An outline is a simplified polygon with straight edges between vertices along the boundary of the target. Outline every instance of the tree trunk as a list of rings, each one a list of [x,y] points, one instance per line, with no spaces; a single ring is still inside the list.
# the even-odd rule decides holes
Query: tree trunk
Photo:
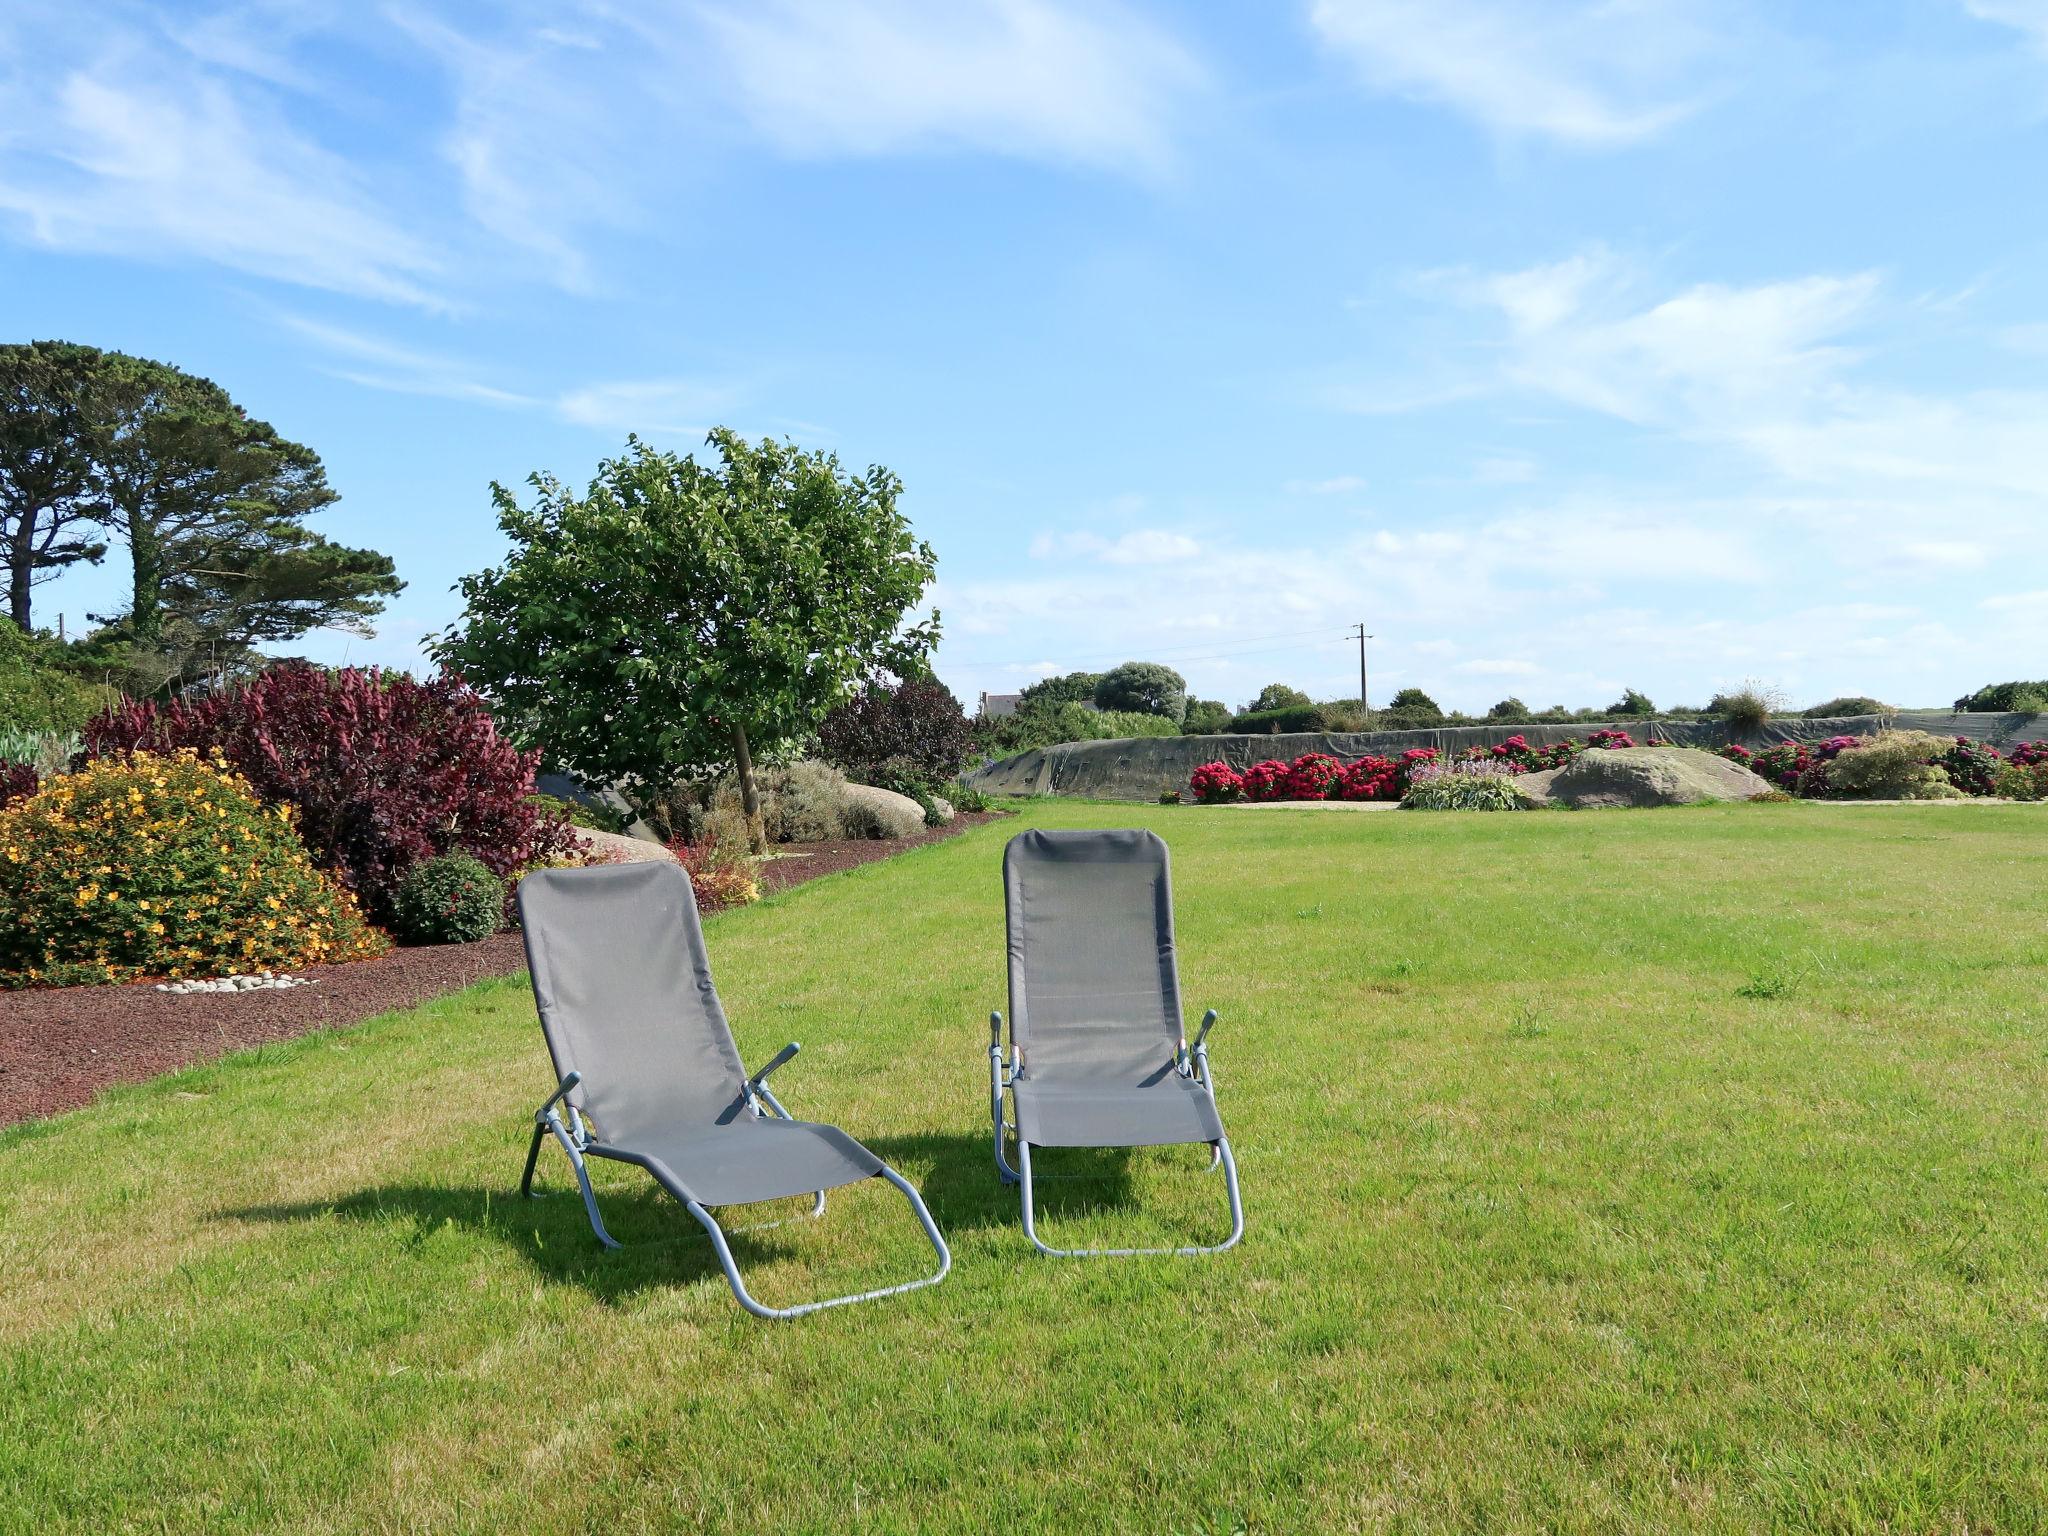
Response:
[[[737,773],[751,851],[758,855],[766,851],[766,841],[752,759],[747,736],[743,725],[735,723],[732,728]]]
[[[162,628],[161,601],[163,570],[161,542],[156,530],[137,515],[127,519],[132,562],[132,589],[131,624],[136,644],[153,649],[160,643]]]
[[[9,551],[9,616],[14,624],[25,633],[30,632],[32,610],[31,591],[34,566],[32,550],[18,549]]]

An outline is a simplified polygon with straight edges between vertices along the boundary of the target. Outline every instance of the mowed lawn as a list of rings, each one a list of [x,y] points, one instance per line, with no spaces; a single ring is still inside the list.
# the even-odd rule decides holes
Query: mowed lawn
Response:
[[[920,1183],[957,1256],[941,1288],[782,1324],[738,1309],[692,1221],[633,1169],[597,1167],[619,1254],[596,1249],[558,1153],[544,1156],[545,1200],[513,1198],[532,1107],[553,1086],[523,980],[117,1094],[91,1109],[0,1135],[0,1529],[940,1530],[2036,1531],[2048,1523],[2048,822],[2040,808],[1785,806],[1506,816],[1338,815],[1032,803],[1018,818],[708,923],[714,968],[749,1063],[802,1039],[776,1086],[796,1114],[841,1123]],[[1032,1254],[987,1153],[986,1012],[1004,1000],[1000,850],[1022,825],[1154,827],[1173,846],[1186,1002],[1222,1010],[1212,1045],[1220,1101],[1242,1164],[1249,1233],[1221,1259],[1059,1262]],[[1042,1156],[1048,1240],[1131,1242],[1221,1233],[1224,1190],[1194,1150]],[[878,1181],[833,1196],[827,1216],[735,1242],[759,1294],[776,1304],[923,1274],[930,1255],[900,1199]]]

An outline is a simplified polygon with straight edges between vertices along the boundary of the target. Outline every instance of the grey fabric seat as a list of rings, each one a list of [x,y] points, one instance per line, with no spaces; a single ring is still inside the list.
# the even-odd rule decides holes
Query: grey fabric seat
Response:
[[[745,1073],[716,992],[689,878],[676,864],[661,862],[535,872],[520,882],[518,903],[537,1009],[560,1086],[537,1112],[521,1192],[529,1195],[541,1143],[551,1133],[571,1160],[595,1234],[607,1247],[618,1247],[604,1226],[586,1170],[586,1155],[633,1164],[646,1170],[705,1227],[737,1299],[757,1316],[784,1317],[935,1284],[950,1268],[950,1255],[918,1192],[882,1160],[835,1127],[794,1120],[766,1084],[766,1078],[799,1051],[794,1041],[751,1078]],[[826,1192],[877,1175],[903,1191],[940,1258],[939,1270],[929,1279],[782,1309],[763,1307],[747,1293],[720,1226],[705,1208],[811,1194],[814,1214],[823,1215]]]
[[[1025,1231],[1039,1251],[1054,1255],[1217,1252],[1236,1244],[1244,1226],[1234,1159],[1214,1098],[1205,1039],[1217,1015],[1208,1013],[1192,1047],[1185,1038],[1177,964],[1168,849],[1155,834],[1136,830],[1033,830],[1011,839],[1004,857],[1010,997],[1010,1060],[1003,1061],[1000,1012],[991,1018],[991,1098],[998,1176],[1020,1183]],[[1233,1228],[1221,1244],[1164,1250],[1055,1250],[1036,1235],[1030,1154],[1032,1147],[1133,1147],[1206,1142],[1225,1173]],[[1005,1090],[1014,1102],[1018,1165],[1013,1171],[1005,1156]]]

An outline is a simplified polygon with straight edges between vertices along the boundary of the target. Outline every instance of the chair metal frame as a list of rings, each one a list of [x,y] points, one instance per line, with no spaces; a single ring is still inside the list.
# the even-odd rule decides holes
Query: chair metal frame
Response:
[[[885,1162],[878,1172],[906,1197],[939,1258],[939,1268],[928,1277],[896,1285],[780,1308],[760,1304],[747,1290],[721,1224],[662,1167],[643,1156],[607,1145],[593,1135],[576,1105],[566,1100],[582,1080],[582,1073],[571,1070],[534,1114],[534,1127],[520,1187],[522,1198],[538,1198],[532,1187],[543,1139],[553,1134],[574,1170],[592,1230],[607,1250],[622,1247],[604,1225],[588,1172],[586,1156],[601,1157],[642,1167],[700,1223],[712,1241],[723,1273],[741,1307],[765,1319],[789,1319],[836,1307],[896,1295],[938,1284],[950,1272],[951,1253],[916,1188]],[[757,1118],[795,1119],[766,1084],[766,1078],[798,1053],[800,1045],[793,1041],[743,1084],[745,1109]],[[806,1219],[822,1218],[826,1205],[826,1191],[818,1190]],[[785,1226],[785,1221],[771,1221],[733,1229],[736,1234]]]
[[[1219,1243],[1168,1248],[1056,1249],[1042,1241],[1037,1234],[1030,1144],[1014,1126],[1006,1122],[1004,1095],[1024,1069],[1023,1054],[1013,1035],[1008,1062],[1002,1054],[1003,1013],[994,1010],[990,1017],[990,1062],[994,1160],[1001,1183],[1019,1185],[1024,1232],[1040,1255],[1063,1258],[1214,1255],[1234,1247],[1244,1234],[1244,1216],[1236,1165],[1227,1136],[1210,1143],[1212,1158],[1206,1173],[1223,1168],[1232,1225],[1229,1235]],[[1212,1009],[1206,1012],[1192,1048],[1183,1035],[1176,1050],[1173,1066],[1177,1074],[1213,1091],[1206,1040],[1219,1015]],[[1013,1169],[1005,1155],[1005,1131],[1015,1134],[1018,1166]]]

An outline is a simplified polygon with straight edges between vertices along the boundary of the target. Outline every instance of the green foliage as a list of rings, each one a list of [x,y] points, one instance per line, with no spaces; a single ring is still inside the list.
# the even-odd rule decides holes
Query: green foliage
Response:
[[[771,844],[835,841],[848,837],[851,804],[846,776],[833,763],[804,759],[761,771],[757,781],[764,835]],[[736,777],[721,779],[711,799],[712,809],[744,814]]]
[[[992,803],[988,795],[965,779],[958,779],[946,787],[945,796],[959,813],[981,813],[989,810]]]
[[[1027,709],[1036,706],[1051,706],[1063,703],[1091,703],[1102,674],[1083,671],[1076,671],[1044,679],[1025,688],[1019,696],[1019,709]]]
[[[19,431],[62,434],[44,446],[45,457],[73,463],[63,508],[76,520],[99,521],[127,546],[132,567],[125,636],[140,653],[166,652],[164,671],[177,678],[229,669],[258,642],[290,638],[320,626],[367,634],[367,622],[401,586],[386,556],[332,545],[303,526],[306,518],[336,500],[318,455],[247,414],[218,385],[161,362],[52,342],[40,367],[47,408],[23,414]]]
[[[1842,797],[1909,800],[1963,798],[1962,792],[1950,782],[1948,774],[1935,762],[1952,744],[1923,731],[1885,731],[1861,745],[1843,750],[1825,765],[1828,793]]]
[[[57,667],[64,650],[57,643],[26,634],[7,619],[0,617],[0,728],[32,732],[76,732],[98,713],[121,702],[117,691],[75,676]]]
[[[1622,697],[1608,708],[1607,712],[1610,716],[1631,717],[1648,717],[1656,714],[1655,705],[1647,695],[1632,689],[1625,689]]]
[[[1788,702],[1779,690],[1754,680],[1748,680],[1736,691],[1714,695],[1707,707],[1707,712],[1722,719],[1729,730],[1736,735],[1754,734],[1775,715],[1782,713],[1788,708]]]
[[[605,461],[581,497],[547,474],[530,478],[538,500],[529,509],[502,485],[492,487],[500,527],[512,548],[503,564],[461,580],[466,617],[436,640],[434,652],[488,692],[510,729],[585,782],[617,783],[638,808],[658,814],[662,795],[681,778],[707,776],[744,762],[756,742],[769,758],[810,735],[856,682],[879,672],[917,676],[938,633],[938,617],[907,623],[933,576],[936,559],[897,510],[900,480],[879,466],[858,477],[842,474],[836,457],[768,439],[754,445],[722,427],[709,435],[718,463],[707,465],[630,440],[625,455]]]
[[[363,922],[352,896],[314,866],[286,808],[266,809],[240,775],[188,751],[166,755],[142,752],[90,764],[0,811],[0,986],[115,983],[150,977],[201,977],[364,957],[383,952],[385,939]]]
[[[1515,723],[1527,721],[1530,717],[1529,707],[1518,698],[1511,696],[1490,707],[1485,715],[1488,720]]]
[[[1231,720],[1231,712],[1226,704],[1214,700],[1190,699],[1182,723],[1183,734],[1218,734],[1228,730]]]
[[[1281,683],[1272,683],[1265,686],[1256,697],[1246,705],[1243,714],[1261,714],[1277,710],[1308,707],[1313,702],[1308,694]]]
[[[489,936],[502,926],[505,904],[505,883],[476,857],[458,850],[414,864],[400,880],[393,899],[393,927],[400,940],[414,944],[472,943]]]
[[[1954,706],[1955,712],[2048,713],[2048,680],[2009,682],[1987,686],[1957,700]]]
[[[2022,801],[2037,801],[2048,799],[2048,760],[2028,765],[2008,763],[1999,769],[1994,778],[1991,794],[2001,798]]]
[[[1175,736],[1181,733],[1172,720],[1160,715],[1092,710],[1074,702],[1045,708],[1023,709],[1010,716],[976,722],[976,738],[982,751],[992,757],[1003,757],[1027,750],[1076,741]]]
[[[900,757],[888,759],[870,766],[860,777],[859,782],[905,796],[918,804],[926,826],[940,825],[943,820],[936,803],[933,780],[929,777],[926,765],[914,759]]]
[[[1896,712],[1890,706],[1868,696],[1841,696],[1802,710],[1802,718],[1816,719],[1888,714]]]
[[[1230,722],[1230,733],[1256,735],[1320,732],[1332,729],[1330,713],[1326,706],[1309,703],[1240,714]]]
[[[1401,800],[1402,809],[1433,810],[1514,811],[1527,808],[1521,794],[1508,777],[1445,772],[1413,783]]]
[[[1419,688],[1410,687],[1402,689],[1396,693],[1378,723],[1382,729],[1427,728],[1442,724],[1443,712],[1433,699]]]
[[[607,807],[541,793],[528,797],[543,817],[558,817],[575,826],[618,834],[625,830],[625,819]]]
[[[1103,674],[1096,686],[1092,700],[1104,712],[1126,712],[1165,716],[1178,727],[1187,711],[1186,680],[1174,669],[1159,663],[1128,661]]]
[[[88,350],[57,342],[0,345],[0,560],[7,574],[9,619],[23,631],[32,630],[32,588],[77,563],[97,563],[105,554],[105,541],[94,537],[103,512],[94,496],[93,465],[85,443],[86,404],[78,356]]]

